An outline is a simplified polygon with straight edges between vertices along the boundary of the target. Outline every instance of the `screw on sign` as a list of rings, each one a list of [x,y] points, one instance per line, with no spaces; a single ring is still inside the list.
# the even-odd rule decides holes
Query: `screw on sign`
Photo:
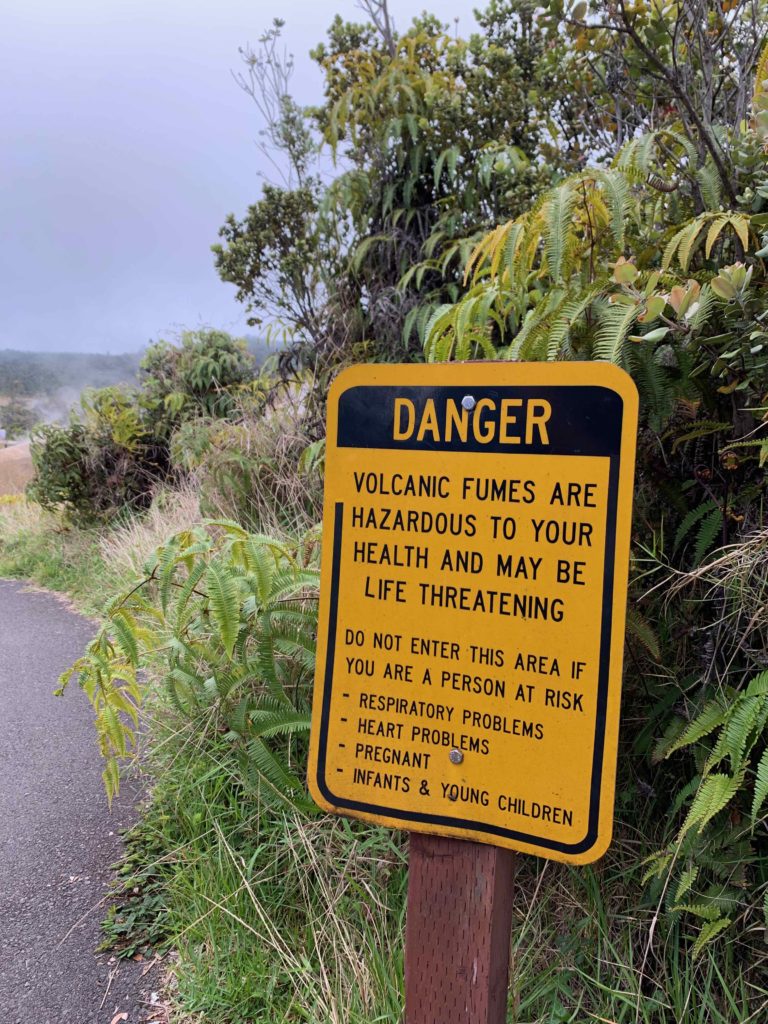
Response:
[[[505,1020],[515,851],[583,865],[600,857],[611,843],[637,415],[637,391],[626,373],[606,363],[473,363],[423,366],[359,366],[341,373],[329,395],[320,616],[308,786],[319,805],[330,811],[410,831],[405,981],[407,1024],[501,1024]]]

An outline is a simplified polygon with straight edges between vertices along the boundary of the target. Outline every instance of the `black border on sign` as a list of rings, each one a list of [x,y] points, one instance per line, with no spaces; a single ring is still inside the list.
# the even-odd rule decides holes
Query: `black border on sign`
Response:
[[[351,800],[334,795],[326,781],[327,746],[338,618],[344,502],[336,502],[334,508],[332,570],[323,700],[319,735],[316,779],[319,791],[334,808],[350,810],[404,822],[418,822],[483,833],[540,848],[574,855],[586,852],[594,846],[599,834],[599,819],[610,670],[618,498],[621,456],[621,439],[624,427],[624,403],[622,395],[606,388],[620,400],[619,441],[614,452],[601,456],[609,459],[609,476],[598,680],[598,684],[587,835],[577,843],[567,843],[469,819],[435,814],[425,814]],[[561,451],[553,454],[559,457],[585,454],[580,451],[567,453]]]

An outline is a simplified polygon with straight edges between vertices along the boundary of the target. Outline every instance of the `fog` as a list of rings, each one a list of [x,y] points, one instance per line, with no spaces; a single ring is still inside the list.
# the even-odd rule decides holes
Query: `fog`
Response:
[[[0,254],[0,347],[30,351],[73,350],[97,352],[133,351],[160,337],[172,338],[184,328],[213,326],[243,334],[246,320],[230,286],[218,281],[210,249],[228,212],[242,213],[261,191],[261,175],[274,173],[257,147],[259,125],[255,105],[236,85],[231,74],[239,67],[238,47],[254,45],[275,14],[286,20],[284,36],[297,61],[293,92],[303,104],[318,100],[322,80],[307,51],[322,39],[336,12],[355,21],[364,17],[349,0],[284,0],[279,4],[238,0],[69,0],[5,0],[0,38],[5,100],[0,110],[0,129],[4,143],[0,204],[4,241]],[[458,16],[461,31],[468,34],[473,24],[471,2],[442,2],[432,6],[447,22]],[[403,0],[391,0],[396,25],[406,27],[415,9]]]

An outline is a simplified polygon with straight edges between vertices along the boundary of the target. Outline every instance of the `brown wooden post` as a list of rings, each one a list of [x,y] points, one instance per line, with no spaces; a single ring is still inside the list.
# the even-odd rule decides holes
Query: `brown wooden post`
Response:
[[[515,854],[510,849],[411,832],[405,950],[405,1024],[504,1024],[506,1017]]]

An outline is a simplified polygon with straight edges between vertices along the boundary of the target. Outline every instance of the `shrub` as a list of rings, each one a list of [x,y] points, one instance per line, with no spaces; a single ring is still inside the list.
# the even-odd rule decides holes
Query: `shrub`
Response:
[[[75,520],[83,522],[111,516],[119,512],[146,508],[150,505],[154,487],[171,471],[168,446],[147,432],[139,416],[131,394],[115,387],[94,392],[83,400],[84,422],[73,421],[67,426],[46,425],[33,432],[30,449],[35,475],[26,493],[45,509],[61,508]]]
[[[312,442],[301,390],[293,388],[272,396],[266,407],[260,402],[241,403],[239,416],[231,421],[193,421],[182,426],[175,436],[172,446],[175,461],[195,474],[199,487],[201,507],[206,515],[234,519],[247,529],[279,536],[300,536],[321,519],[322,510],[322,481],[321,464],[311,457],[319,445]]]
[[[25,436],[37,422],[37,418],[33,410],[22,400],[18,398],[13,398],[7,404],[0,406],[0,426],[6,430],[6,435],[9,440]]]
[[[78,521],[109,518],[118,513],[149,508],[155,488],[172,474],[170,443],[172,432],[186,421],[203,416],[214,418],[235,414],[239,394],[254,390],[254,357],[248,352],[245,342],[218,331],[185,332],[178,348],[162,342],[151,347],[142,363],[139,388],[109,387],[84,393],[79,412],[67,426],[44,426],[33,435],[31,451],[36,475],[27,493],[45,508],[61,507]]]
[[[106,760],[103,780],[111,797],[119,786],[118,762],[134,749],[138,712],[146,689],[139,672],[147,667],[161,668],[169,700],[184,724],[191,726],[196,743],[217,742],[224,735],[231,760],[237,765],[242,784],[304,811],[314,808],[294,767],[297,759],[301,764],[309,725],[310,691],[315,658],[316,598],[319,574],[315,566],[316,546],[312,539],[301,545],[282,544],[268,537],[250,535],[235,523],[213,522],[179,533],[158,549],[146,566],[146,576],[109,604],[106,623],[88,647],[86,654],[61,676],[62,690],[74,673],[94,708],[101,750]]]
[[[239,391],[247,391],[256,376],[255,360],[244,339],[235,339],[225,332],[215,330],[185,331],[178,346],[162,341],[154,344],[147,351],[140,366],[141,403],[155,431],[166,437],[181,422],[196,417],[226,418],[236,411]]]

